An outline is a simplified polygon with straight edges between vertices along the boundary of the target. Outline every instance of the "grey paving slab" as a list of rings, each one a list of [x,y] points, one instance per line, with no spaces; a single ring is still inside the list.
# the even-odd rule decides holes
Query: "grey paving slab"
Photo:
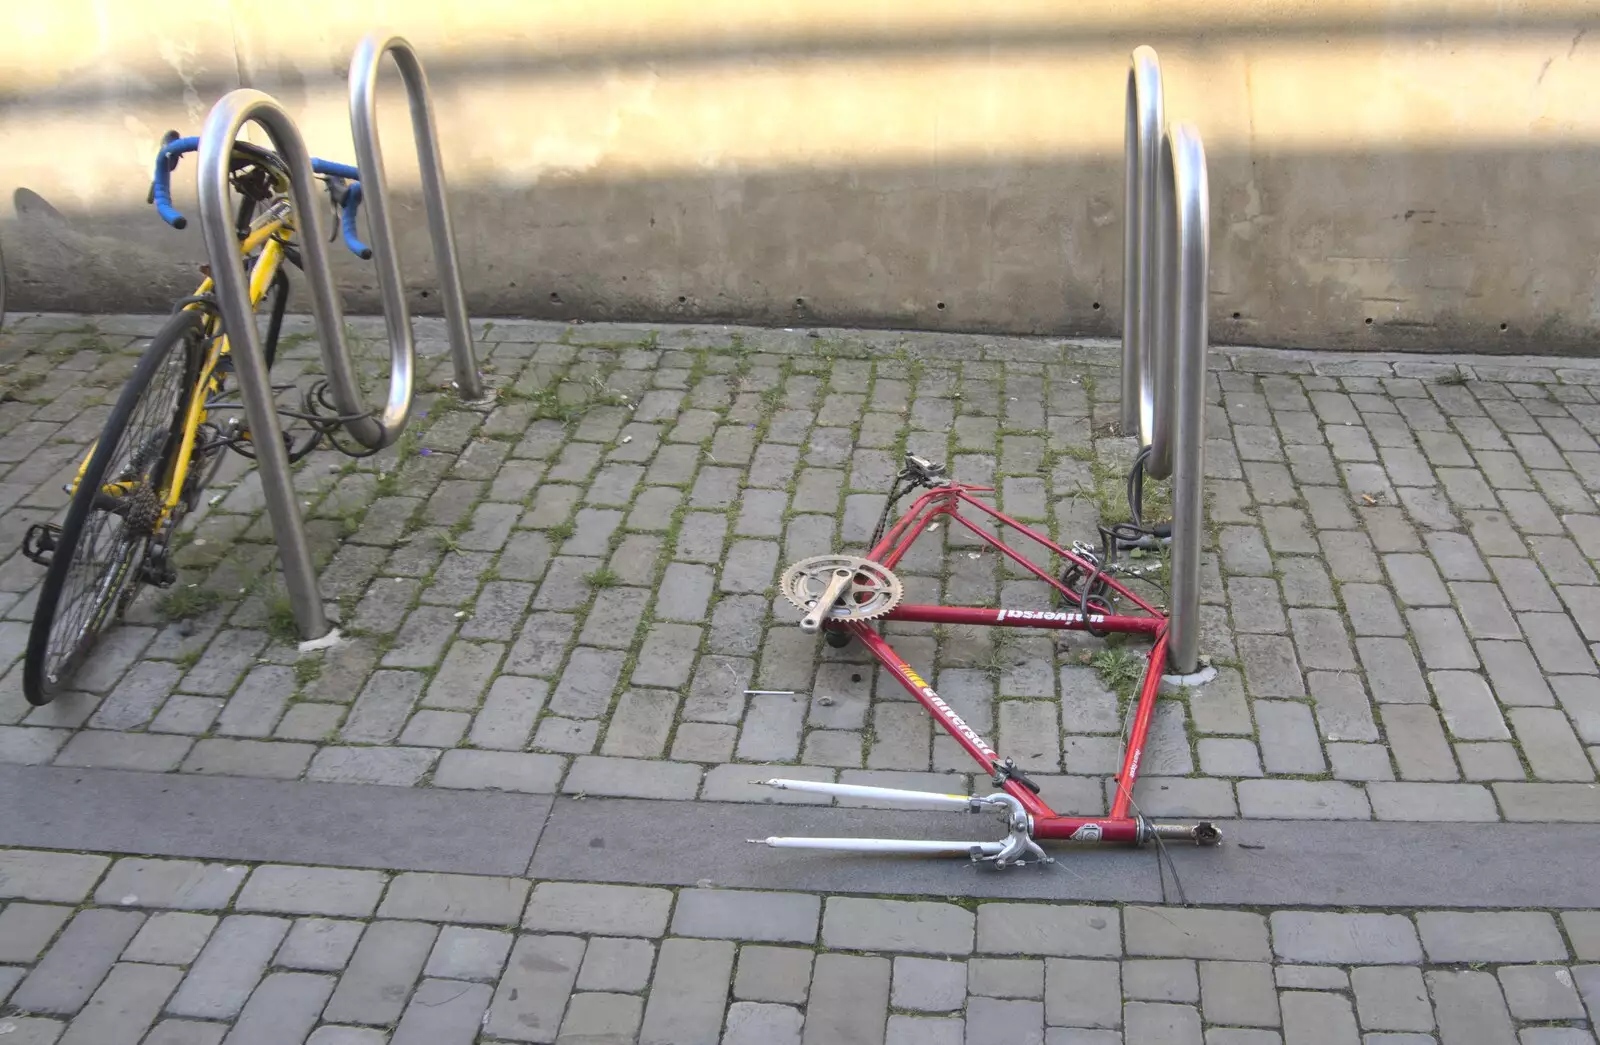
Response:
[[[1161,884],[1149,852],[1112,847],[1061,853],[1071,874],[984,874],[958,861],[911,861],[847,854],[783,852],[743,843],[745,839],[781,835],[835,837],[943,837],[954,829],[949,815],[854,808],[566,799],[557,801],[529,870],[538,879],[691,885],[707,879],[723,887],[904,895],[949,895],[953,888],[976,896],[1160,902]],[[1585,846],[1600,845],[1600,828],[1574,823],[1555,833],[1535,824],[1236,821],[1220,824],[1228,842],[1216,850],[1168,845],[1188,895],[1197,902],[1295,905],[1313,898],[1322,904],[1370,906],[1426,906],[1443,892],[1463,906],[1587,907]],[[1458,859],[1465,848],[1476,854],[1470,863]]]
[[[549,797],[373,786],[171,776],[117,771],[0,766],[0,792],[33,794],[34,801],[0,806],[0,844],[216,858],[489,874],[519,873],[526,867],[550,804]]]

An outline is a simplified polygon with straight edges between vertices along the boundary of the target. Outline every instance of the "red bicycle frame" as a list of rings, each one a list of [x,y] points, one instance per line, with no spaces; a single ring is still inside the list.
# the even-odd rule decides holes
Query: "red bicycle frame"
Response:
[[[1062,630],[1072,630],[1153,635],[1155,640],[1144,675],[1110,814],[1092,817],[1061,815],[1050,808],[976,731],[970,727],[867,621],[826,624],[827,629],[848,632],[864,646],[983,768],[1003,790],[1021,803],[1031,820],[1034,839],[1137,843],[1148,837],[1149,825],[1131,812],[1132,795],[1166,663],[1167,619],[1163,612],[1111,577],[1101,573],[1098,580],[1146,614],[1142,616],[901,604],[878,620]],[[993,488],[950,483],[925,492],[865,556],[892,570],[931,523],[943,516],[962,525],[986,543],[1076,603],[1080,594],[960,513],[960,507],[967,504],[1042,545],[1086,573],[1097,572],[1097,565],[974,497],[971,493],[993,492]]]

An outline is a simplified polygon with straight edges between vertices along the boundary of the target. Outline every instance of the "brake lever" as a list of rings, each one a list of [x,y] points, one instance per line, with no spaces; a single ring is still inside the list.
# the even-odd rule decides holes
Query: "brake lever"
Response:
[[[329,238],[330,243],[338,241],[341,230],[341,211],[349,196],[349,184],[347,180],[334,175],[326,175],[324,179],[333,209],[332,233]]]
[[[181,136],[177,130],[169,129],[161,138],[160,149],[164,149],[172,142],[178,140]],[[166,160],[168,172],[176,170],[179,163],[179,156],[170,156]],[[147,193],[147,205],[154,205],[154,183],[153,181]]]

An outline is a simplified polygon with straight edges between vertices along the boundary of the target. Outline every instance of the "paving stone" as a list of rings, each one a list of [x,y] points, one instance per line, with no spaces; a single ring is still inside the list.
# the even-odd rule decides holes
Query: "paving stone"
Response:
[[[1497,700],[1503,705],[1553,706],[1556,702],[1543,675],[1526,644],[1519,642],[1486,642],[1478,642],[1478,651],[1488,673]]]
[[[1383,560],[1395,595],[1408,607],[1429,606],[1445,606],[1450,604],[1449,596],[1432,559],[1426,555],[1411,553],[1396,553],[1383,556]]]
[[[961,1045],[965,1040],[965,1024],[962,1019],[947,1017],[922,1017],[902,1015],[890,1015],[883,1045]]]
[[[1246,817],[1297,819],[1366,819],[1369,815],[1368,801],[1361,790],[1339,781],[1311,781],[1287,779],[1240,780],[1237,790],[1240,813]]]
[[[1113,957],[1120,954],[1118,911],[1114,908],[1066,905],[1051,907],[1002,903],[984,903],[979,906],[977,924],[977,949],[979,953],[1079,957]]]
[[[418,748],[324,747],[316,754],[306,774],[307,779],[343,783],[381,784],[395,786],[414,786],[441,755],[438,750]]]
[[[1382,682],[1373,686],[1373,696],[1379,704],[1407,703],[1426,704],[1432,700],[1417,664],[1416,658],[1409,643],[1401,639],[1381,638],[1358,638],[1357,647],[1364,672],[1368,679]]]
[[[479,747],[519,750],[526,745],[530,733],[548,694],[548,684],[540,680],[502,676],[494,681],[469,733],[470,742]]]
[[[769,947],[748,946],[739,948],[739,975],[733,980],[733,997],[750,1002],[788,1002],[794,1005],[804,1005],[811,982],[811,952],[795,947]],[[908,1003],[895,1002],[900,1008],[918,1008]],[[927,959],[898,959],[898,962],[922,962]],[[958,1008],[963,999],[958,999],[951,1008]],[[962,983],[965,988],[966,979],[963,974]]]
[[[1460,777],[1436,712],[1430,707],[1419,705],[1387,705],[1382,708],[1382,716],[1388,740],[1402,778],[1409,780],[1455,780]]]
[[[1562,925],[1572,945],[1573,953],[1578,960],[1593,963],[1600,955],[1600,911],[1570,911],[1560,914]]]
[[[1385,820],[1436,822],[1446,821],[1491,822],[1499,820],[1492,794],[1482,786],[1467,784],[1395,782],[1375,782],[1367,786],[1375,817]]]
[[[1546,672],[1554,674],[1597,674],[1596,662],[1568,616],[1563,613],[1525,613],[1519,615],[1519,622],[1540,665]]]
[[[427,681],[421,673],[406,671],[378,671],[373,674],[359,695],[341,732],[341,737],[348,741],[378,743],[391,742],[397,738]]]
[[[1304,686],[1294,647],[1286,637],[1265,635],[1240,635],[1237,640],[1238,650],[1244,666],[1244,675],[1251,695],[1258,697],[1296,697],[1304,695]]]
[[[121,963],[113,968],[59,1040],[62,1045],[135,1045],[160,1013],[162,1005],[183,975],[179,970],[162,966]]]
[[[1357,1045],[1361,1040],[1349,999],[1341,995],[1324,992],[1285,991],[1280,995],[1285,1042],[1297,1045]]]
[[[587,991],[606,991],[639,992],[647,987],[655,956],[655,945],[643,940],[596,937],[589,942],[577,981],[577,989]],[[499,973],[497,967],[484,978],[492,979]],[[500,960],[504,958],[504,949],[500,949]],[[809,953],[806,972],[809,973]],[[509,947],[509,936],[504,941]]]
[[[1494,975],[1485,972],[1430,970],[1424,976],[1433,999],[1439,1023],[1440,1040],[1448,1045],[1480,1041],[1511,1042],[1515,1040],[1515,1034]]]
[[[1196,731],[1203,734],[1252,734],[1254,730],[1245,696],[1242,677],[1235,669],[1219,667],[1217,677],[1204,686],[1189,690],[1188,697],[1190,717]],[[1063,694],[1063,710],[1066,706],[1066,698]]]
[[[738,758],[748,761],[791,761],[798,755],[807,701],[799,695],[769,695],[750,698],[738,748]]]
[[[413,872],[400,874],[393,879],[378,911],[378,917],[457,923],[501,925],[516,923],[521,913],[528,894],[529,883],[523,879],[469,875]]]
[[[1350,973],[1350,984],[1355,990],[1355,1004],[1365,1031],[1432,1031],[1434,1027],[1434,1010],[1427,1001],[1427,987],[1422,984],[1422,970],[1401,965],[1359,968]]]
[[[633,646],[635,634],[650,597],[648,590],[640,588],[617,587],[600,590],[596,596],[578,640],[588,646],[610,647],[626,649]]]
[[[971,953],[974,921],[971,912],[953,905],[940,903],[832,897],[828,902],[822,929],[823,945],[835,949],[909,952],[913,953],[960,955]]]
[[[1383,744],[1331,743],[1326,748],[1335,779],[1355,781],[1386,781],[1394,779],[1394,772],[1387,747]]]
[[[688,684],[701,638],[701,628],[678,624],[655,624],[650,630],[638,655],[638,662],[632,676],[633,685],[656,686],[674,689]]]
[[[274,959],[275,964],[289,968],[314,971],[339,971],[345,967],[365,927],[363,923],[355,921],[323,918],[302,918],[296,920],[288,932]]]
[[[892,1005],[897,1008],[923,1012],[948,1012],[960,1010],[966,1002],[969,974],[966,962],[911,957],[895,957],[894,962]]]
[[[1567,952],[1552,917],[1548,913],[1531,911],[1497,912],[1455,912],[1425,911],[1417,914],[1417,923],[1429,960],[1435,963],[1471,962],[1520,962],[1565,961]]]
[[[0,915],[0,961],[27,964],[33,963],[72,915],[72,909],[64,906],[11,903]]]
[[[231,915],[223,920],[213,933],[169,1004],[167,1011],[175,1015],[209,1019],[231,1019],[239,1014],[290,926],[289,920],[255,915]]]
[[[492,988],[485,984],[470,984],[445,979],[424,979],[417,987],[391,1039],[391,1045],[469,1045],[476,1040],[485,1012],[491,1002]]]
[[[890,962],[883,958],[824,953],[817,957],[803,1040],[806,1045],[878,1045],[882,1043],[890,991]]]
[[[1405,916],[1382,914],[1343,914],[1306,911],[1279,911],[1270,916],[1275,952],[1282,960],[1305,963],[1340,964],[1414,964],[1423,960],[1415,928]]]
[[[800,1045],[804,1017],[799,1010],[786,1005],[745,1002],[735,1002],[729,1007],[725,1032],[721,1040],[724,1045]]]
[[[193,742],[190,738],[181,736],[114,732],[91,730],[75,734],[55,759],[55,765],[63,766],[137,770],[152,772],[167,772],[177,769]]]
[[[245,877],[246,870],[243,866],[129,857],[117,861],[95,892],[95,903],[108,906],[116,905],[201,910],[225,909]]]
[[[581,718],[603,717],[609,706],[626,661],[626,655],[620,651],[580,647],[574,651],[549,703],[550,710],[558,714]],[[491,700],[495,692],[491,689]]]
[[[1424,664],[1430,669],[1477,669],[1478,661],[1455,610],[1449,608],[1408,610],[1406,615]]]
[[[1115,1028],[1122,1023],[1122,990],[1119,986],[1119,967],[1115,961],[1096,961],[1050,958],[1045,961],[1045,1020],[1052,1026]]]
[[[1374,741],[1379,738],[1373,718],[1371,706],[1359,675],[1351,673],[1313,672],[1308,673],[1308,687],[1315,704],[1316,717],[1323,736],[1332,741]]]
[[[210,738],[197,741],[180,767],[183,772],[191,773],[284,779],[296,779],[305,772],[316,751],[314,745],[263,741]],[[325,705],[304,705],[310,707],[329,707]],[[338,709],[337,715],[342,717],[343,709]]]
[[[1321,773],[1327,768],[1310,707],[1295,702],[1257,700],[1255,707],[1264,764],[1269,773]]]
[[[1277,984],[1281,988],[1290,989],[1347,991],[1350,987],[1350,979],[1343,969],[1309,965],[1277,965],[1274,970]]]
[[[1124,1027],[1123,1040],[1129,1045],[1199,1045],[1202,1041],[1202,1027],[1198,1011],[1192,1006],[1145,1002],[1129,1002],[1124,1007]]]
[[[148,723],[176,685],[181,671],[176,665],[158,661],[144,661],[135,664],[114,686],[89,719],[89,724],[95,728],[114,730],[133,729]]]
[[[1351,583],[1341,586],[1341,593],[1350,625],[1356,635],[1401,636],[1405,634],[1405,627],[1387,589],[1380,585]]]
[[[20,899],[45,902],[78,903],[88,895],[112,861],[108,858],[94,855],[28,850],[0,849],[0,898]]]
[[[551,1043],[555,1041],[584,954],[585,942],[575,937],[526,935],[519,937],[512,951],[505,975],[500,980],[482,1026],[487,1035],[518,1041]]]
[[[545,932],[569,932],[613,936],[658,937],[665,933],[673,895],[667,890],[622,886],[545,882],[536,886],[523,921],[524,928]]]
[[[1278,1001],[1271,965],[1267,963],[1204,961],[1199,963],[1202,1009],[1207,1022],[1234,1026],[1275,1027],[1280,1023]]]
[[[323,1018],[328,1021],[380,1025],[391,1024],[400,1017],[407,993],[421,971],[435,941],[437,930],[434,926],[414,922],[378,921],[368,927],[324,1011]]]
[[[1510,735],[1492,693],[1481,676],[1470,672],[1436,671],[1428,676],[1446,724],[1457,739],[1472,740],[1506,740]]]
[[[967,1013],[967,1042],[971,1045],[1013,1045],[1018,1042],[1043,1043],[1044,1015],[1042,1003],[1036,1001],[1002,1000],[975,996],[969,1003]]]
[[[445,752],[434,775],[433,784],[438,787],[478,790],[496,790],[532,793],[554,793],[566,768],[564,760],[556,755],[493,751],[452,750]]]
[[[704,620],[713,588],[714,575],[711,567],[675,562],[668,565],[658,590],[654,613],[659,619],[694,622]]]
[[[1573,781],[1589,781],[1594,779],[1594,769],[1563,713],[1555,708],[1521,707],[1508,710],[1518,740],[1535,777],[1542,780]]]
[[[1561,966],[1507,966],[1499,969],[1499,977],[1507,1004],[1513,1017],[1519,1020],[1581,1020],[1586,1018],[1584,1006],[1575,987],[1571,971]]]
[[[447,925],[442,928],[430,954],[423,973],[427,976],[455,980],[495,980],[499,978],[513,941],[512,933]],[[647,956],[645,966],[647,976],[649,960]]]
[[[274,1045],[279,1042],[303,1040],[315,1024],[334,987],[334,977],[300,972],[280,972],[268,975],[252,995],[227,1039],[227,1045]]]
[[[599,756],[580,756],[574,762],[562,787],[563,793],[667,799],[691,799],[699,792],[702,775],[701,767],[691,764],[649,760],[612,758]]]
[[[717,1042],[723,1021],[723,1013],[734,961],[734,946],[731,942],[675,939],[669,939],[662,944],[658,968],[644,1013],[639,1045],[673,1045],[696,1042]]]

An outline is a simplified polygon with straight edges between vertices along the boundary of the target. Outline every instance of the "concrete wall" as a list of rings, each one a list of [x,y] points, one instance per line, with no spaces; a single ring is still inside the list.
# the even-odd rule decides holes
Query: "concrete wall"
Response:
[[[1488,351],[1589,351],[1600,322],[1600,31],[1600,2],[1451,0],[636,0],[359,0],[258,4],[240,0],[17,0],[0,13],[0,226],[15,308],[154,309],[193,286],[200,236],[168,230],[145,203],[152,153],[164,129],[194,133],[219,94],[242,84],[272,92],[296,115],[315,153],[351,161],[343,72],[356,39],[373,27],[407,34],[421,51],[434,86],[471,305],[478,314],[846,324],[1113,335],[1120,322],[1123,97],[1128,51],[1148,41],[1164,60],[1168,116],[1197,124],[1211,154],[1214,339],[1277,345]],[[431,273],[399,94],[383,98],[385,138],[417,305],[428,311]],[[340,257],[350,309],[375,307],[369,267]],[[193,211],[193,161],[179,172],[179,207]]]

